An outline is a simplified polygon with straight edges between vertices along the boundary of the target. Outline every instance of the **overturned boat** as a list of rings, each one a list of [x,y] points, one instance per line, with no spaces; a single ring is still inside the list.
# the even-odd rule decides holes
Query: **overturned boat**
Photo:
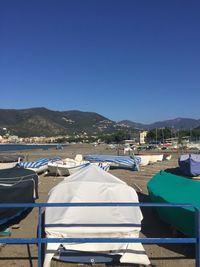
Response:
[[[150,162],[151,155],[145,155],[141,154],[143,155],[140,154],[135,155],[139,158],[140,158],[141,162],[140,160],[140,164],[141,166],[145,166],[151,163]]]
[[[186,204],[190,204],[200,209],[200,200],[199,195],[200,189],[200,185],[199,181],[198,181],[164,171],[160,171],[154,176],[150,180],[147,185],[148,192],[152,202],[159,203],[175,203],[179,204],[183,203]],[[195,236],[195,212],[194,208],[186,207],[158,207],[157,209],[160,219],[168,224],[173,226],[181,232],[188,236]]]
[[[141,166],[145,166],[149,164],[153,164],[157,162],[162,161],[164,159],[164,155],[162,154],[135,154],[136,157],[140,158],[140,164]]]
[[[0,170],[3,169],[7,169],[15,167],[16,165],[22,161],[24,157],[20,155],[0,155]]]
[[[139,165],[141,161],[141,160],[139,157],[135,156],[124,156],[106,155],[99,155],[94,154],[92,155],[86,155],[85,154],[84,159],[89,161],[92,162],[105,162],[109,163],[110,167],[113,168],[122,168],[134,170],[139,170]]]
[[[63,176],[68,175],[70,175],[89,165],[91,163],[88,161],[83,161],[85,160],[78,161],[74,159],[69,158],[65,158],[65,159],[57,161],[52,162],[52,161],[48,163],[48,171],[57,175]]]
[[[27,169],[34,171],[38,174],[40,174],[46,172],[48,169],[48,163],[53,162],[55,162],[61,159],[61,158],[57,156],[55,157],[48,159],[50,158],[40,158],[36,160],[32,161],[25,161],[21,162],[18,164],[19,166],[24,168]]]
[[[184,154],[186,155],[181,155],[178,160],[178,163],[181,171],[184,175],[189,176],[199,176],[200,174],[200,154]]]
[[[38,196],[38,178],[37,174],[33,171],[24,169],[19,167],[15,167],[10,169],[0,170],[0,204],[7,203],[33,203]],[[1,225],[5,224],[14,219],[18,218],[27,208],[2,208],[0,211],[0,223]]]
[[[48,165],[48,169],[49,173],[61,176],[67,176],[73,174],[78,171],[90,165],[91,164],[93,164],[101,168],[106,171],[108,171],[110,167],[110,166],[107,162],[103,162],[91,163],[88,161],[82,160],[80,161],[75,159],[67,158],[65,159],[53,162],[49,162]]]
[[[121,207],[117,206],[106,206],[94,207],[90,206],[80,207],[47,207],[45,213],[45,230],[47,238],[82,238],[86,237],[91,238],[105,237],[112,238],[134,238],[139,237],[139,233],[141,229],[141,222],[143,218],[140,208],[131,206]],[[48,203],[114,203],[123,202],[138,203],[138,197],[136,191],[125,183],[116,177],[94,165],[93,164],[66,178],[52,189],[49,193]],[[99,261],[107,262],[114,257],[118,259],[118,263],[135,263],[148,265],[150,263],[148,258],[141,243],[88,243],[48,243],[45,256],[44,267],[49,267],[53,258],[70,262],[86,262],[86,258],[90,263]]]

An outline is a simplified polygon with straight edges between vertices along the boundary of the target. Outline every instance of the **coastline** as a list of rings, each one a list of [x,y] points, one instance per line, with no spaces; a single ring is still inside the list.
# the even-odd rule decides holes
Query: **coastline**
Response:
[[[61,144],[63,145],[56,143],[47,144],[45,143],[41,144],[33,143],[5,143],[0,143],[0,153],[3,152],[14,152],[27,150],[40,149],[45,149],[47,150],[55,147],[56,148],[60,146],[62,146],[62,148],[68,146],[68,144]]]

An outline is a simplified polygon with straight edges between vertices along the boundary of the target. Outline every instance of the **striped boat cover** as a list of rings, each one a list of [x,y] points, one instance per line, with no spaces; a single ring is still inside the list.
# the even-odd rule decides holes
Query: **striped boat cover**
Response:
[[[50,162],[54,162],[60,160],[61,160],[61,158],[57,156],[55,157],[50,159],[48,158],[41,158],[34,161],[30,161],[20,162],[18,165],[25,168],[38,168],[42,166],[46,165]]]
[[[130,168],[134,170],[139,170],[139,165],[141,161],[141,159],[140,157],[130,156],[123,156],[105,155],[99,155],[95,154],[93,155],[86,155],[85,154],[84,159],[92,162],[107,162],[111,164],[112,167],[112,163],[117,164],[119,168],[120,167]]]
[[[99,167],[105,171],[108,171],[110,169],[110,165],[108,164],[104,164],[103,162],[99,162],[98,164],[98,168]]]

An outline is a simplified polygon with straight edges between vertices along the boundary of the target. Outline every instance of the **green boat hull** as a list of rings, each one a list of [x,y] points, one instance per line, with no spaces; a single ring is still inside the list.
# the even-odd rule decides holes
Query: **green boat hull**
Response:
[[[195,207],[200,209],[200,182],[184,177],[172,174],[164,171],[160,171],[148,182],[147,187],[151,201],[155,203],[169,203],[186,204],[190,204]],[[181,232],[188,236],[193,237],[195,236],[195,212],[194,208],[180,207],[182,208],[174,207],[158,207],[157,209],[160,219],[169,224],[174,226]]]

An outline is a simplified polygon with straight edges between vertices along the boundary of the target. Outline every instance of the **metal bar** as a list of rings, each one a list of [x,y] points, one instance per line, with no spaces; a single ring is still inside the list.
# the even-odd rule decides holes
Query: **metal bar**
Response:
[[[182,207],[186,207],[195,208],[193,205],[185,203],[186,204],[173,203],[175,204],[157,203],[141,203],[123,202],[107,203],[103,202],[100,202],[96,203],[8,203],[0,204],[0,208],[13,208],[13,207],[17,208],[24,207],[28,208],[51,207],[99,207],[97,206],[106,207],[119,206],[126,207],[124,206],[137,207]]]
[[[38,242],[38,238],[2,238],[0,239],[1,243],[2,244],[37,244]]]
[[[159,244],[166,243],[173,243],[171,244],[178,243],[196,243],[196,238],[66,238],[68,239],[62,238],[51,238],[49,242],[49,239],[45,238],[44,238],[42,242],[47,243],[50,243],[67,242],[63,240],[66,240],[70,243],[82,242],[85,243],[139,243],[150,244],[155,243]]]
[[[196,267],[200,267],[200,210],[197,208],[195,208],[195,219],[196,235]]]
[[[40,241],[39,238],[1,238],[1,243],[14,244],[37,244],[42,243],[40,244],[51,243],[81,243],[79,242],[86,243],[141,243],[150,244],[157,243],[155,244],[169,243],[167,244],[172,243],[172,244],[177,243],[196,243],[196,238],[40,238]]]
[[[45,228],[56,227],[63,227],[61,228],[66,227],[141,227],[141,224],[134,224],[130,223],[120,224],[94,224],[96,223],[87,224],[89,223],[85,224],[87,223],[81,224],[65,224],[62,223],[58,224],[44,224]]]
[[[41,250],[41,241],[42,243],[41,236],[41,224],[42,220],[41,207],[39,207],[38,210],[38,267],[42,266],[41,265],[41,253],[42,255]]]

